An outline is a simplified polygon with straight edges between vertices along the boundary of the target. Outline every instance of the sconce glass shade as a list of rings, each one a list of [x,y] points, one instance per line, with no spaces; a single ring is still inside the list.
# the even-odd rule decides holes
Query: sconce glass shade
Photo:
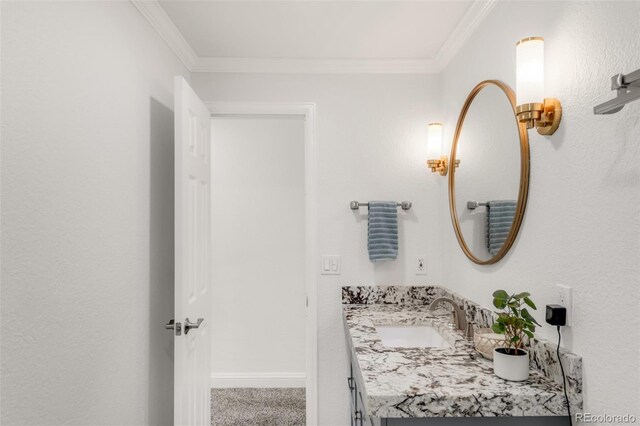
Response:
[[[430,123],[428,126],[427,156],[427,159],[439,159],[441,155],[442,149],[442,143],[443,127],[442,123]]]
[[[544,39],[541,37],[528,37],[517,42],[516,49],[516,104],[519,105],[537,103],[541,103],[544,98]]]

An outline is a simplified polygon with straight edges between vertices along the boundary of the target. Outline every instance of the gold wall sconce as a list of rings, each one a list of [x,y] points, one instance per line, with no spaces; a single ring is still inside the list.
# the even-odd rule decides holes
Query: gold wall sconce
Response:
[[[529,37],[516,42],[516,113],[519,122],[525,124],[528,129],[536,128],[540,135],[551,135],[558,129],[562,115],[562,108],[559,100],[555,98],[543,98],[544,94],[544,39],[540,37]]]
[[[438,172],[442,176],[446,176],[448,172],[448,156],[443,156],[439,159],[427,160],[427,165],[433,173]]]
[[[428,125],[427,158],[427,166],[431,169],[432,173],[438,173],[442,176],[447,176],[449,165],[448,157],[445,155],[441,155],[442,149],[443,125],[444,124],[435,122]],[[460,163],[460,160],[456,160],[455,166],[458,167]]]

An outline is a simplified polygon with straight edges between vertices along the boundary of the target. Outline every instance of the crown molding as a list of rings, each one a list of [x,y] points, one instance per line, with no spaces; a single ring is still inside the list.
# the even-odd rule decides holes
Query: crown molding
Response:
[[[475,0],[460,20],[450,35],[440,48],[435,58],[435,61],[441,69],[444,69],[457,54],[472,35],[480,24],[497,4],[499,0]]]
[[[281,58],[238,58],[200,57],[191,71],[196,72],[230,73],[305,74],[375,74],[379,73],[394,74],[414,74],[437,73],[441,70],[436,61],[425,59],[315,59]]]
[[[440,49],[434,59],[343,59],[255,58],[199,57],[191,47],[157,0],[130,0],[157,32],[190,72],[233,73],[320,74],[432,74],[441,72],[455,56],[499,0],[475,0]]]
[[[191,72],[198,59],[198,56],[183,36],[174,23],[161,6],[157,0],[130,0],[138,10],[142,14],[170,48],[182,62],[189,71]]]

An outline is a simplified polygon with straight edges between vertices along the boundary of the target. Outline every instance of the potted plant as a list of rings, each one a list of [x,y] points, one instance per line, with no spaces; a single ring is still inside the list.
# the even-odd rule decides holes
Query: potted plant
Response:
[[[503,334],[505,338],[503,346],[494,349],[494,371],[497,376],[509,381],[522,381],[527,379],[529,375],[529,355],[525,348],[525,336],[530,339],[534,338],[535,326],[540,324],[532,317],[527,308],[537,309],[528,292],[524,292],[516,294],[510,294],[503,290],[498,290],[493,293],[493,305],[502,311],[495,313],[499,316],[492,327],[493,331],[498,334]]]

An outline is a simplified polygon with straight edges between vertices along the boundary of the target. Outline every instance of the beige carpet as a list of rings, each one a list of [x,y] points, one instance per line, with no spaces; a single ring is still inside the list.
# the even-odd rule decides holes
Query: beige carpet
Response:
[[[211,422],[212,426],[305,426],[305,388],[231,388],[229,389],[212,389],[211,394],[212,417]]]

